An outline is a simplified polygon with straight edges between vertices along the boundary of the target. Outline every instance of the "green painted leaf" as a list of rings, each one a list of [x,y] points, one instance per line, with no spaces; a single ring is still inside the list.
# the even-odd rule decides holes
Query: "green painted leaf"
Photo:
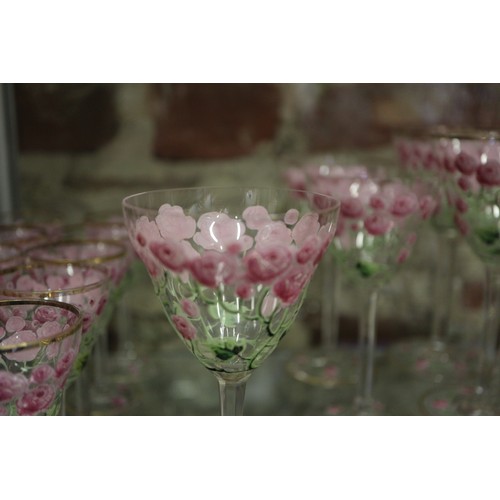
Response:
[[[356,265],[357,270],[359,271],[362,276],[367,278],[372,276],[378,272],[379,272],[380,268],[378,264],[370,262],[359,261]]]

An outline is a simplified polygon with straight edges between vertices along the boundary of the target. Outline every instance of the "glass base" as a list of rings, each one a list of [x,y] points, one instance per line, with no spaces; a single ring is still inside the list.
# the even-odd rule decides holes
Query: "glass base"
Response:
[[[297,354],[290,359],[286,366],[287,373],[296,380],[311,385],[319,386],[325,388],[333,388],[339,385],[352,384],[356,384],[359,371],[358,362],[354,353],[345,349],[328,352],[323,348]]]
[[[446,386],[433,389],[426,392],[422,397],[420,401],[420,407],[423,415],[438,416],[496,416],[500,415],[500,405],[497,397],[494,397],[489,393],[478,390],[473,385],[458,385],[456,386]]]
[[[390,348],[387,354],[391,371],[399,375],[405,374],[419,381],[437,384],[447,383],[451,381],[465,379],[476,365],[476,359],[473,352],[468,353],[457,346],[451,346],[440,343],[433,343],[427,340],[402,342]]]

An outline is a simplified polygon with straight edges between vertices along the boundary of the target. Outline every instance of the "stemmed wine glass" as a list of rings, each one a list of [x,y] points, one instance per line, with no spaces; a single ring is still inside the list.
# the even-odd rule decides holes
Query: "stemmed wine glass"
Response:
[[[108,299],[100,314],[96,317],[95,326],[97,334],[92,355],[89,360],[92,366],[93,378],[91,387],[90,403],[94,412],[101,403],[108,409],[109,402],[120,395],[110,395],[104,368],[105,358],[104,347],[102,339],[106,334],[108,325],[114,310],[114,299],[116,295],[115,291],[121,282],[126,271],[127,263],[127,249],[123,243],[115,240],[89,239],[61,239],[33,247],[25,251],[28,261],[48,264],[93,265],[102,266],[107,272],[110,285]]]
[[[322,280],[321,301],[321,333],[319,346],[302,351],[292,357],[287,364],[287,370],[293,378],[303,382],[328,388],[333,388],[343,384],[356,383],[358,372],[355,360],[345,349],[340,349],[339,342],[340,325],[341,273],[342,269],[334,255],[334,251],[328,251],[321,261]],[[332,157],[326,157],[319,161],[309,161],[300,167],[293,166],[286,169],[283,174],[284,180],[288,187],[301,191],[311,189],[324,189],[324,185],[339,178],[347,178],[368,177],[368,168],[358,163],[339,163]],[[336,246],[332,244],[331,249]]]
[[[429,187],[424,184],[409,184],[389,175],[383,176],[380,168],[376,174],[363,177],[346,177],[330,178],[327,183],[321,180],[316,187],[319,192],[325,192],[341,200],[341,211],[333,246],[335,258],[345,278],[355,286],[359,297],[359,335],[360,369],[357,395],[353,404],[341,405],[336,402],[334,407],[327,411],[332,414],[374,415],[382,412],[382,404],[373,398],[374,360],[376,344],[376,321],[377,303],[380,291],[393,277],[395,273],[407,260],[411,253],[423,220],[428,219],[435,209],[436,204]]]
[[[86,266],[69,263],[30,263],[11,267],[0,270],[0,298],[31,300],[50,300],[70,304],[78,308],[82,313],[82,337],[75,361],[68,377],[67,389],[74,392],[74,403],[77,414],[89,414],[89,407],[87,393],[90,384],[88,370],[84,370],[92,353],[99,334],[96,322],[108,300],[109,290],[109,279],[105,269],[97,266]],[[66,413],[67,408],[64,400],[63,413]]]
[[[290,190],[268,187],[196,187],[184,189],[170,189],[141,193],[126,197],[122,204],[131,242],[149,272],[157,296],[161,302],[171,327],[200,363],[215,375],[219,385],[221,415],[242,415],[245,389],[249,376],[275,349],[292,324],[299,310],[312,275],[331,241],[335,230],[339,207],[339,202],[330,196],[308,193],[302,201]]]
[[[457,380],[446,387],[432,390],[424,397],[422,403],[424,411],[431,414],[496,415],[500,410],[492,385],[498,338],[500,296],[500,136],[497,132],[479,131],[451,131],[439,139],[437,147],[443,166],[448,175],[449,199],[454,211],[454,218],[457,228],[468,243],[473,252],[483,264],[485,269],[484,294],[484,322],[479,341],[479,353],[472,383],[462,380]]]
[[[402,169],[410,179],[424,179],[433,185],[437,203],[437,207],[430,220],[430,235],[434,244],[432,248],[436,256],[430,269],[430,290],[431,302],[430,334],[428,338],[422,341],[401,342],[391,349],[390,357],[397,368],[410,372],[419,380],[440,383],[461,374],[461,368],[451,342],[452,328],[452,314],[454,299],[454,282],[458,272],[456,266],[458,249],[461,237],[454,221],[454,208],[449,205],[449,190],[447,182],[447,166],[439,147],[441,137],[446,137],[447,128],[439,126],[398,135],[395,139],[394,146]]]
[[[48,415],[58,415],[68,376],[76,359],[79,347],[83,320],[81,311],[72,305],[50,300],[0,300],[0,416]]]

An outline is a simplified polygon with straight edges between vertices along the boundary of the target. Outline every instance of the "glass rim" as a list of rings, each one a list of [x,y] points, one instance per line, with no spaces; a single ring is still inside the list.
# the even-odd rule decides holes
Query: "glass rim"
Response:
[[[41,261],[26,262],[6,268],[0,270],[0,276],[5,275],[20,270],[35,268],[43,268],[47,266],[65,266],[70,265],[82,269],[89,269],[97,271],[103,275],[102,278],[95,282],[77,287],[58,289],[34,290],[25,290],[7,289],[0,287],[0,300],[3,300],[2,296],[12,297],[35,298],[39,298],[43,299],[46,297],[50,299],[61,294],[72,295],[76,295],[94,290],[110,282],[109,274],[103,266],[88,264],[51,262]]]
[[[38,262],[58,264],[70,264],[90,265],[94,264],[98,265],[106,262],[110,262],[121,258],[127,256],[127,249],[121,241],[110,239],[63,239],[34,246],[25,251],[25,254],[28,259],[34,262]],[[60,257],[38,257],[30,255],[36,250],[46,248],[68,245],[92,244],[95,243],[103,243],[117,248],[120,250],[111,255],[97,256],[93,257],[72,259]]]
[[[81,310],[75,306],[67,303],[53,300],[23,299],[22,300],[10,299],[0,299],[0,307],[5,306],[28,305],[49,306],[70,311],[76,316],[76,323],[72,325],[67,330],[63,330],[51,336],[38,339],[36,341],[22,342],[15,344],[8,344],[0,345],[0,354],[14,352],[59,342],[72,335],[82,328],[83,322],[83,314]]]
[[[142,207],[136,204],[132,203],[132,199],[151,195],[165,193],[193,192],[204,190],[208,191],[213,190],[223,191],[221,190],[232,191],[239,190],[243,191],[258,190],[271,192],[274,191],[292,194],[300,194],[310,196],[320,196],[334,201],[335,205],[324,209],[314,209],[315,212],[320,214],[329,212],[340,207],[340,200],[330,195],[324,193],[303,189],[293,189],[284,187],[280,187],[256,185],[243,186],[239,185],[227,186],[213,185],[215,186],[196,186],[180,188],[166,188],[139,192],[126,196],[122,201],[122,207],[126,209],[152,211],[158,209]]]

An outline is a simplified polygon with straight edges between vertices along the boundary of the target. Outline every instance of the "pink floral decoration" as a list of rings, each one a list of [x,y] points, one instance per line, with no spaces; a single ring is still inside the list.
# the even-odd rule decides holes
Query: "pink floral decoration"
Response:
[[[302,245],[309,235],[313,234],[317,234],[320,227],[318,220],[318,213],[310,213],[304,215],[296,224],[292,230],[292,237],[297,245]]]
[[[32,342],[37,340],[37,337],[35,333],[29,330],[22,330],[15,333],[8,338],[2,341],[0,345],[8,346],[11,345],[15,345],[27,342]],[[5,353],[5,357],[11,360],[23,362],[31,361],[36,358],[40,348],[32,347],[34,348],[26,348],[18,350],[19,351]]]
[[[177,315],[173,315],[172,320],[174,323],[176,330],[187,340],[194,340],[196,336],[196,330],[192,323],[186,318],[182,316]]]
[[[211,250],[203,253],[197,258],[189,262],[189,268],[196,280],[208,287],[213,288],[222,283],[231,283],[234,279],[236,275],[237,265],[237,260],[232,254],[224,254]]]
[[[480,165],[477,169],[476,174],[477,181],[484,186],[500,186],[500,162],[493,160],[489,160],[484,164]]]
[[[220,212],[210,212],[200,216],[197,223],[200,230],[194,235],[193,240],[204,249],[209,250],[216,250],[222,252],[227,250],[228,246],[237,242],[243,243],[243,249],[246,250],[250,248],[253,242],[245,233],[245,225],[242,221],[230,218],[227,214]]]
[[[5,328],[7,332],[11,333],[16,332],[21,330],[25,327],[26,323],[25,319],[21,317],[17,316],[13,316],[9,318],[5,324]]]
[[[269,283],[286,270],[292,259],[292,255],[288,247],[281,245],[273,245],[269,244],[260,246],[251,251],[245,256],[244,260],[247,270],[248,279],[253,283]]]
[[[43,383],[55,377],[56,373],[54,369],[51,365],[45,364],[40,364],[42,365],[35,366],[32,371],[30,378],[30,382],[34,383],[39,384]]]
[[[77,352],[75,349],[69,348],[68,351],[64,353],[62,357],[58,360],[55,368],[55,372],[56,378],[64,380],[66,375],[67,375],[72,367],[74,362],[76,358]]]
[[[341,215],[348,218],[359,218],[363,216],[364,208],[362,202],[357,198],[350,197],[342,200],[341,203]]]
[[[273,292],[285,305],[293,304],[299,297],[302,291],[303,291],[311,276],[311,271],[303,267],[294,267],[274,284],[273,288]]]
[[[169,269],[177,272],[182,271],[186,263],[186,260],[184,250],[181,244],[177,241],[169,239],[165,239],[161,241],[153,241],[149,244],[149,248],[154,256],[157,258],[160,263]]]
[[[41,306],[36,309],[36,310],[34,314],[35,319],[36,319],[42,323],[44,322],[51,321],[56,321],[58,317],[58,313],[57,312],[53,307],[47,306]]]
[[[455,159],[455,168],[463,174],[466,175],[471,175],[475,172],[478,167],[479,163],[478,159],[474,158],[472,155],[462,151],[462,152],[458,153]]]
[[[19,415],[35,415],[49,408],[55,400],[56,393],[53,387],[47,384],[43,384],[37,386],[28,392],[25,393],[17,402],[16,406]]]
[[[364,226],[368,233],[375,236],[379,236],[385,234],[390,231],[393,226],[393,221],[386,215],[382,213],[374,213],[366,218],[364,221]]]
[[[255,237],[255,241],[260,244],[265,243],[288,245],[292,244],[292,233],[290,229],[281,221],[277,221],[273,222],[270,222],[267,224],[260,227],[256,236]]]
[[[390,207],[390,213],[398,217],[405,217],[416,211],[419,205],[417,198],[413,193],[404,193],[406,194],[401,194],[395,197]]]
[[[195,234],[196,228],[196,221],[190,216],[185,215],[181,206],[172,206],[168,204],[164,204],[159,208],[159,212],[155,220],[160,234],[164,238],[168,238],[178,240],[189,239]]]
[[[285,213],[284,220],[285,224],[290,225],[294,225],[298,221],[300,214],[298,210],[296,209],[290,209]]]
[[[187,299],[182,299],[181,301],[181,305],[182,309],[189,317],[196,318],[200,316],[200,312],[199,308],[196,303],[191,300]]]
[[[272,220],[266,208],[262,206],[254,206],[248,207],[242,212],[242,217],[246,224],[249,229],[257,230],[270,223]]]
[[[5,371],[0,371],[0,403],[6,403],[16,398],[27,390],[29,385],[28,381],[24,375],[20,374],[16,374]]]
[[[322,243],[319,237],[315,235],[310,235],[305,241],[301,248],[297,251],[296,255],[296,259],[299,264],[304,264],[310,261],[314,261],[316,257],[321,249]]]

